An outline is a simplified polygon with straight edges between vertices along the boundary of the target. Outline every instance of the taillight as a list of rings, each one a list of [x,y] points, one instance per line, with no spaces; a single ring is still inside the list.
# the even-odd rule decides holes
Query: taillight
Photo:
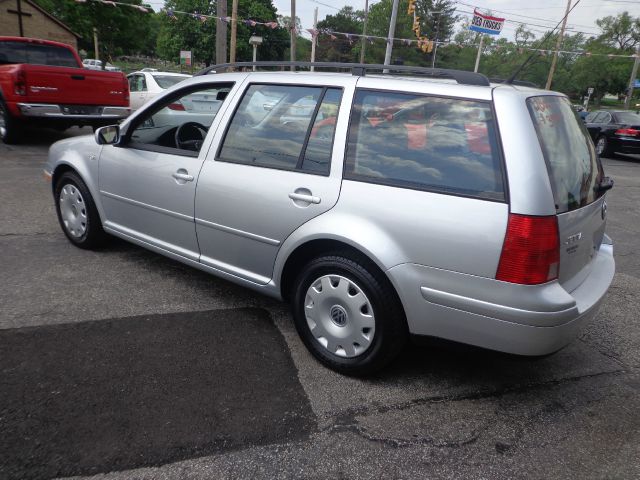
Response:
[[[124,100],[128,102],[130,97],[129,94],[129,87],[128,80],[123,74],[122,78],[123,84]]]
[[[639,136],[640,134],[640,130],[635,129],[631,128],[623,128],[615,131],[616,136],[617,135],[626,136]]]
[[[507,282],[530,285],[544,283],[558,278],[559,262],[559,236],[557,220],[555,216],[530,216],[514,214],[509,214],[507,229],[497,272],[496,279]]]
[[[24,70],[20,69],[17,73],[14,83],[14,91],[16,95],[24,96],[27,95],[27,89],[26,74]]]
[[[179,103],[171,103],[173,104],[169,104],[168,107],[170,110],[179,111],[185,111],[185,108],[183,104]]]

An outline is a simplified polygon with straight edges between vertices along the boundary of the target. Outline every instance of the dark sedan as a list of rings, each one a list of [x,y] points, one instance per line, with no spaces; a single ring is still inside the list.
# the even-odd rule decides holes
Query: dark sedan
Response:
[[[596,146],[597,153],[601,156],[611,156],[616,152],[632,154],[640,154],[640,114],[630,111],[603,111],[602,110],[592,112],[584,119],[588,130]]]

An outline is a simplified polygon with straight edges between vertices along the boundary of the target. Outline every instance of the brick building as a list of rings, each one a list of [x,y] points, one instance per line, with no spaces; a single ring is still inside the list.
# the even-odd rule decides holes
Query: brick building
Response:
[[[9,36],[20,36],[57,41],[71,45],[77,49],[77,41],[79,36],[71,30],[64,24],[36,4],[29,0],[0,0],[0,35]]]

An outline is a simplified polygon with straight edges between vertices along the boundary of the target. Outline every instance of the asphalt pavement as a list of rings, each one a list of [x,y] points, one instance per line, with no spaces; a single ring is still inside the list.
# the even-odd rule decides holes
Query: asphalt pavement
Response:
[[[64,133],[34,131],[23,146],[0,145],[0,479],[87,477],[103,479],[298,478],[302,479],[437,478],[526,478],[625,479],[640,478],[640,255],[640,156],[627,156],[604,160],[605,171],[617,184],[608,194],[608,234],[614,239],[617,273],[599,314],[572,345],[544,359],[528,359],[443,343],[408,348],[397,362],[374,378],[357,379],[341,376],[318,365],[298,339],[287,306],[117,239],[100,252],[83,251],[70,245],[57,224],[50,187],[41,176],[48,146],[55,140],[91,131],[74,129]]]

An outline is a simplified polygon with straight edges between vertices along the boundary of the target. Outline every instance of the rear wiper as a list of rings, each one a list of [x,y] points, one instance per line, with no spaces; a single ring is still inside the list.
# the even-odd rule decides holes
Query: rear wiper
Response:
[[[596,187],[596,191],[599,193],[604,192],[611,189],[614,185],[614,181],[609,177],[603,177],[599,184]]]

